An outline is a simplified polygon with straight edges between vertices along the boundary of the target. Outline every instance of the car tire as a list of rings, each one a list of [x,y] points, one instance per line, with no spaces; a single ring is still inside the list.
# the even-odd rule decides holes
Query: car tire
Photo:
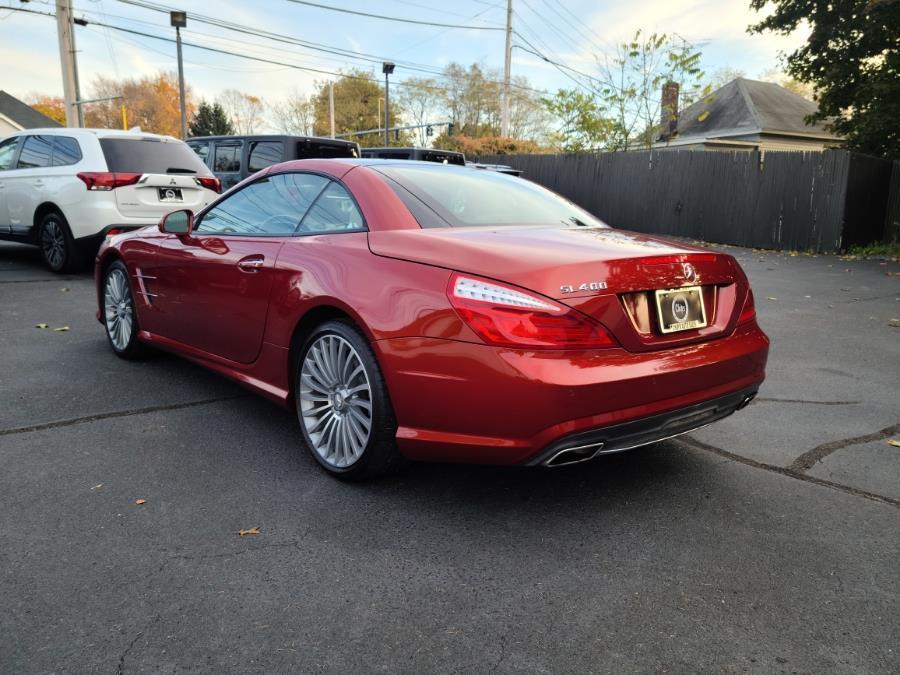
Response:
[[[148,347],[138,339],[139,326],[127,268],[122,261],[116,260],[109,265],[104,273],[102,291],[103,313],[103,321],[107,338],[114,353],[121,358],[128,360],[138,359],[146,355]]]
[[[297,415],[304,445],[313,457],[328,473],[343,480],[358,481],[368,480],[391,473],[404,464],[395,440],[397,427],[386,384],[373,351],[366,338],[353,323],[347,320],[337,319],[321,323],[308,335],[302,345],[296,362],[294,391]]]
[[[64,217],[56,211],[51,211],[42,218],[38,226],[37,241],[43,259],[48,268],[54,273],[61,274],[76,272],[82,267],[82,260],[76,246],[69,227]]]

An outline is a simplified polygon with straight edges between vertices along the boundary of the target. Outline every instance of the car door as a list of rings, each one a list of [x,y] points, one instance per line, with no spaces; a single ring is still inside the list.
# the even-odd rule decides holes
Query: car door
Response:
[[[23,236],[29,234],[34,224],[34,214],[37,207],[43,201],[46,190],[46,181],[51,164],[52,152],[52,135],[28,135],[24,139],[15,168],[4,175],[8,222],[11,234]]]
[[[0,234],[10,234],[9,212],[7,207],[6,188],[6,177],[10,174],[6,173],[13,168],[20,140],[20,137],[12,137],[0,142]]]
[[[214,142],[213,153],[213,173],[221,180],[223,192],[237,185],[242,179],[242,156],[243,142],[239,140],[223,140]]]
[[[229,361],[248,364],[255,360],[261,348],[277,256],[285,241],[296,235],[301,222],[310,206],[327,186],[329,179],[316,174],[297,172],[264,176],[219,202],[198,218],[193,232],[188,236],[171,235],[163,239],[157,252],[155,274],[160,296],[156,299],[159,332],[165,336]]]

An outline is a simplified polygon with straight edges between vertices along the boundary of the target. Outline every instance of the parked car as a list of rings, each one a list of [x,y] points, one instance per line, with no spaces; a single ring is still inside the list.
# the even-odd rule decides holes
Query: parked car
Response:
[[[162,215],[176,208],[201,209],[215,198],[220,189],[219,181],[183,142],[174,138],[145,133],[95,129],[52,128],[19,131],[0,140],[0,238],[39,246],[47,266],[56,273],[75,271],[91,258],[106,235],[157,223]]]
[[[224,189],[229,189],[257,171],[285,161],[318,158],[360,158],[359,145],[354,142],[338,139],[300,136],[276,135],[236,135],[232,136],[210,136],[189,138],[187,143],[222,182]]]
[[[745,274],[732,256],[611,228],[563,198],[531,182],[499,173],[431,163],[352,160],[308,160],[271,166],[200,211],[181,210],[164,216],[158,227],[112,237],[101,249],[96,268],[98,316],[114,354],[133,359],[150,345],[174,352],[226,375],[297,413],[301,443],[328,472],[346,479],[370,478],[396,466],[403,459],[558,466],[640,446],[702,427],[748,405],[763,380],[769,341],[757,324],[752,294]]]
[[[466,162],[464,154],[459,152],[435,149],[415,148],[377,147],[375,148],[362,148],[362,154],[363,158],[376,158],[383,159],[424,161],[464,166]]]

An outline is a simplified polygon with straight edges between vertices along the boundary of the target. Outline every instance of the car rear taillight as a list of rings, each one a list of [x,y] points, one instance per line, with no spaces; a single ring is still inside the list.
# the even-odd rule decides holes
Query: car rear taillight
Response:
[[[204,188],[212,190],[217,193],[221,193],[221,182],[219,178],[215,177],[195,177],[194,179],[197,184]]]
[[[454,273],[450,280],[447,291],[450,302],[464,322],[486,343],[501,346],[530,349],[590,349],[616,347],[617,343],[604,327],[589,317],[550,299],[508,286]]]
[[[89,172],[82,172],[77,174],[77,177],[83,181],[89,191],[109,191],[116,188],[136,184],[143,175],[138,173]]]
[[[748,288],[748,292],[745,301],[744,305],[738,320],[738,324],[743,324],[754,320],[756,316],[755,305],[752,290]]]

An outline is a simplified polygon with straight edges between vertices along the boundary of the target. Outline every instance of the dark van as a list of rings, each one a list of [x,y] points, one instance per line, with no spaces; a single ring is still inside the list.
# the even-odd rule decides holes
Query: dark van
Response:
[[[360,152],[358,143],[338,139],[281,135],[246,135],[242,136],[207,136],[190,138],[186,142],[222,182],[223,191],[232,187],[248,176],[270,165],[291,160],[318,158],[360,158]]]
[[[464,154],[459,152],[433,149],[415,148],[380,147],[374,148],[362,148],[362,154],[363,158],[396,159],[426,161],[464,166],[466,163]]]

